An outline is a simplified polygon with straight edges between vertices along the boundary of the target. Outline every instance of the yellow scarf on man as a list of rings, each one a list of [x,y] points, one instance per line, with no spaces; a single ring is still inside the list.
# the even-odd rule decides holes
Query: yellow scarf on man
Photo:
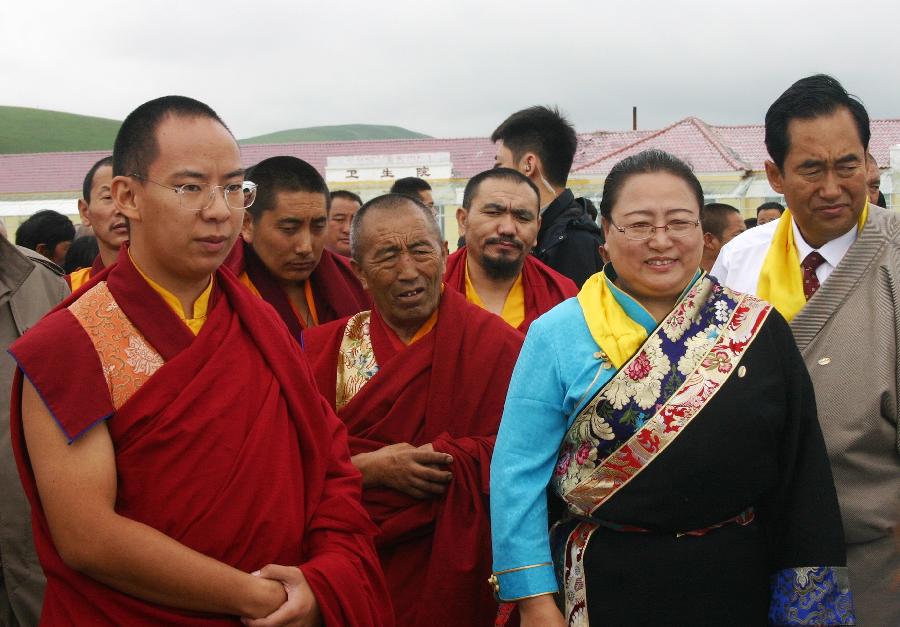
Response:
[[[590,277],[584,284],[577,296],[580,305],[591,336],[617,370],[623,366],[637,351],[648,338],[647,332],[643,326],[629,317],[616,299],[608,284],[608,280],[604,272],[598,272]]]
[[[789,322],[807,303],[804,293],[801,263],[794,236],[793,221],[790,211],[786,209],[780,218],[761,270],[757,285],[757,296],[771,303]],[[858,233],[862,230],[868,215],[869,204],[867,200],[858,220]]]

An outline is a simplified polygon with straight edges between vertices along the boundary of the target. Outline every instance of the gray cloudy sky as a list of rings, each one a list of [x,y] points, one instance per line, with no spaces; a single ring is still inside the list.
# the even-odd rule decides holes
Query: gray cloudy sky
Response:
[[[0,17],[0,104],[46,108],[121,119],[142,101],[171,92],[194,96],[213,106],[239,137],[304,126],[349,123],[395,124],[439,137],[486,136],[508,113],[532,104],[557,103],[580,131],[629,129],[632,105],[638,106],[640,128],[659,128],[692,114],[714,124],[759,123],[769,103],[794,80],[815,72],[832,73],[865,102],[872,118],[900,117],[900,3],[895,0],[766,0],[736,1],[650,0],[536,1],[457,0],[247,1],[26,0],[5,2]]]

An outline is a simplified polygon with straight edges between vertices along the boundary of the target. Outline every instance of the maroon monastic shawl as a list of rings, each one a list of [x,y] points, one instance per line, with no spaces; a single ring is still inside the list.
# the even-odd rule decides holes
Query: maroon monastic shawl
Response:
[[[577,295],[578,289],[574,282],[543,263],[531,255],[527,255],[522,271],[525,308],[525,318],[517,329],[526,334],[531,323],[538,317],[564,300]],[[467,248],[462,247],[448,257],[444,280],[445,286],[466,295],[465,275]]]
[[[371,308],[371,299],[354,274],[347,260],[324,249],[319,262],[309,278],[315,302],[315,306],[319,324],[324,324]],[[245,272],[262,297],[274,307],[294,337],[299,340],[303,330],[295,312],[284,291],[256,254],[251,245],[239,239],[224,263],[237,277]]]
[[[361,478],[349,459],[345,428],[318,393],[308,363],[273,310],[252,294],[228,270],[217,270],[206,323],[196,337],[140,275],[124,250],[116,264],[92,281],[95,286],[104,280],[120,309],[165,363],[116,410],[91,338],[67,306],[91,293],[76,293],[10,348],[19,365],[13,390],[12,439],[19,471],[32,508],[35,543],[48,580],[42,618],[44,624],[137,625],[161,624],[202,625],[235,623],[238,618],[187,612],[146,602],[112,589],[66,566],[54,547],[37,490],[22,431],[21,398],[23,372],[35,386],[68,439],[75,440],[102,419],[106,421],[115,449],[118,480],[116,512],[154,528],[195,550],[249,573],[269,563],[300,566],[314,591],[327,625],[382,625],[394,622],[372,538],[376,531],[360,504]]]
[[[364,489],[363,502],[382,532],[376,540],[400,626],[491,626],[498,608],[486,583],[492,569],[488,507],[490,460],[510,377],[524,337],[494,315],[472,305],[450,289],[443,293],[436,328],[421,339],[397,352],[386,324],[373,311],[370,330],[379,371],[339,413],[349,429],[351,454],[373,451],[386,445],[404,442],[417,446],[432,442],[435,450],[453,455],[453,479],[442,497],[419,500],[387,488]],[[336,362],[346,320],[306,331],[303,341],[320,388],[331,403],[335,402]]]

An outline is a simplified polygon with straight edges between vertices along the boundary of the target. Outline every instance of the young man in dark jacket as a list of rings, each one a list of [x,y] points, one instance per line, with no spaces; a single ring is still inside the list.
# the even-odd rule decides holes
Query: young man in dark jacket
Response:
[[[552,268],[573,280],[579,287],[603,266],[600,250],[603,244],[602,233],[592,217],[590,202],[585,199],[576,199],[566,183],[577,146],[577,137],[571,124],[554,108],[535,106],[512,114],[492,133],[491,140],[496,144],[495,166],[517,169],[534,182],[541,194],[541,225],[533,254]]]

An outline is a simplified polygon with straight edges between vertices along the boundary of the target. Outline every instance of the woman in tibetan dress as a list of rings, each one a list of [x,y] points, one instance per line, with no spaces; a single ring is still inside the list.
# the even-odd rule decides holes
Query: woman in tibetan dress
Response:
[[[610,264],[587,281],[580,293],[539,318],[530,328],[512,378],[491,467],[491,500],[494,574],[491,580],[500,601],[516,602],[522,625],[854,625],[839,511],[808,374],[785,320],[766,302],[727,289],[698,269],[703,243],[699,219],[704,193],[688,165],[661,151],[645,151],[617,164],[606,179],[601,209]],[[548,531],[548,484],[552,528]]]

